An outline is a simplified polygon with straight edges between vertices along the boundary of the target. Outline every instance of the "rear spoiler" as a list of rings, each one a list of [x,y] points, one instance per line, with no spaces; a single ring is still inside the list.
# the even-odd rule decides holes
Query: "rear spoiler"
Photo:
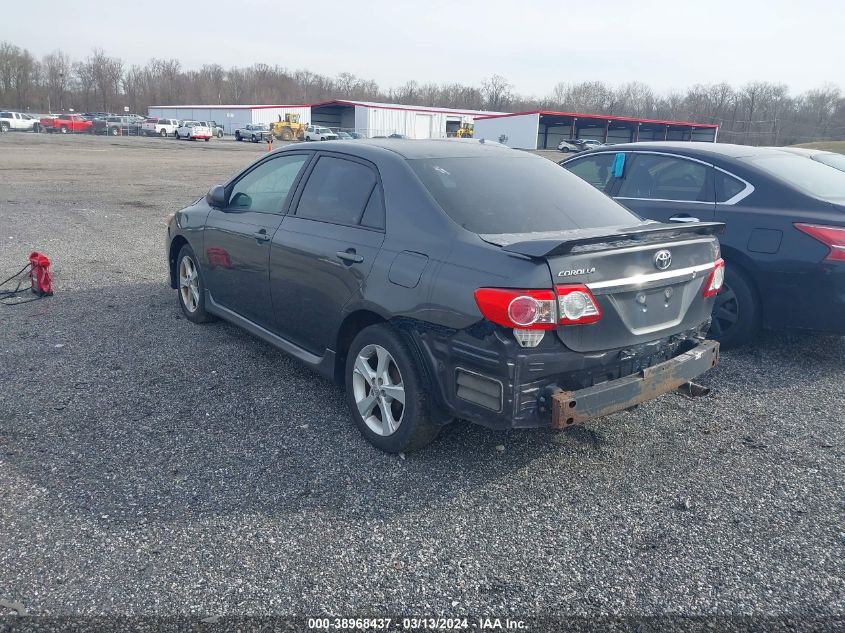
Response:
[[[583,246],[621,242],[646,242],[662,238],[672,238],[693,235],[715,235],[722,232],[725,225],[719,222],[663,223],[652,222],[634,227],[605,227],[593,229],[579,229],[568,231],[510,234],[491,234],[479,235],[483,240],[502,247],[503,251],[536,258],[542,258],[570,253],[577,246]]]

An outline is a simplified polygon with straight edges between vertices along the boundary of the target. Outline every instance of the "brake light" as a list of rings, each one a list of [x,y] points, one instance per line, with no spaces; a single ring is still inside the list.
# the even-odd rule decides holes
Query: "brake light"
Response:
[[[480,288],[475,291],[476,302],[484,317],[496,324],[515,329],[550,330],[556,328],[556,303],[555,294],[550,290],[524,290],[489,288]]]
[[[796,223],[793,225],[801,231],[807,234],[826,245],[830,250],[825,259],[833,261],[845,261],[845,228],[810,224]]]
[[[716,295],[721,289],[724,283],[725,265],[724,260],[720,258],[716,261],[713,269],[708,276],[705,282],[703,296],[706,298]]]
[[[475,291],[475,299],[484,317],[493,322],[508,328],[536,330],[553,330],[559,325],[572,325],[593,323],[601,319],[601,311],[591,292],[586,286],[579,284],[556,286],[554,292],[550,290],[530,290],[487,288],[482,288]]]
[[[582,284],[575,284],[571,285],[556,285],[558,300],[559,324],[564,325],[573,325],[594,323],[600,320],[602,315],[600,308],[590,290]]]

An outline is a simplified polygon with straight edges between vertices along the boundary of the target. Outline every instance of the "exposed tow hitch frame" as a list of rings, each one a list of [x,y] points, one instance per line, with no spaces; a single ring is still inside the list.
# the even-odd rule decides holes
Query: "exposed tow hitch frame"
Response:
[[[690,350],[672,359],[644,369],[632,375],[576,391],[565,391],[561,389],[553,389],[550,395],[551,405],[551,426],[558,429],[615,413],[632,407],[679,388],[687,395],[694,397],[706,395],[710,390],[691,381],[695,378],[716,365],[719,359],[719,343],[707,340]]]

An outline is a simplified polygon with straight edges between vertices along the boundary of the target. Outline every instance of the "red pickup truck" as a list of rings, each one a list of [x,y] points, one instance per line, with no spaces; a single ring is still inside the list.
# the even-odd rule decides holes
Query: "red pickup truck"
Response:
[[[41,128],[48,132],[58,132],[63,134],[85,132],[90,132],[93,124],[79,115],[73,114],[60,114],[40,119],[39,124]]]

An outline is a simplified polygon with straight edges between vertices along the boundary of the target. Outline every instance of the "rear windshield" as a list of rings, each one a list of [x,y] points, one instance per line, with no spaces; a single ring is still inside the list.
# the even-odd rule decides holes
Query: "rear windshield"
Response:
[[[832,153],[826,154],[818,154],[814,156],[815,160],[826,165],[833,167],[845,173],[845,155]]]
[[[448,158],[409,160],[409,164],[444,211],[457,223],[469,231],[481,234],[522,233],[637,224],[640,219],[586,182],[549,160],[516,155],[516,156]]]
[[[845,200],[845,173],[829,166],[802,156],[779,153],[777,154],[756,156],[738,159],[747,162],[811,196],[828,200],[840,201]]]

